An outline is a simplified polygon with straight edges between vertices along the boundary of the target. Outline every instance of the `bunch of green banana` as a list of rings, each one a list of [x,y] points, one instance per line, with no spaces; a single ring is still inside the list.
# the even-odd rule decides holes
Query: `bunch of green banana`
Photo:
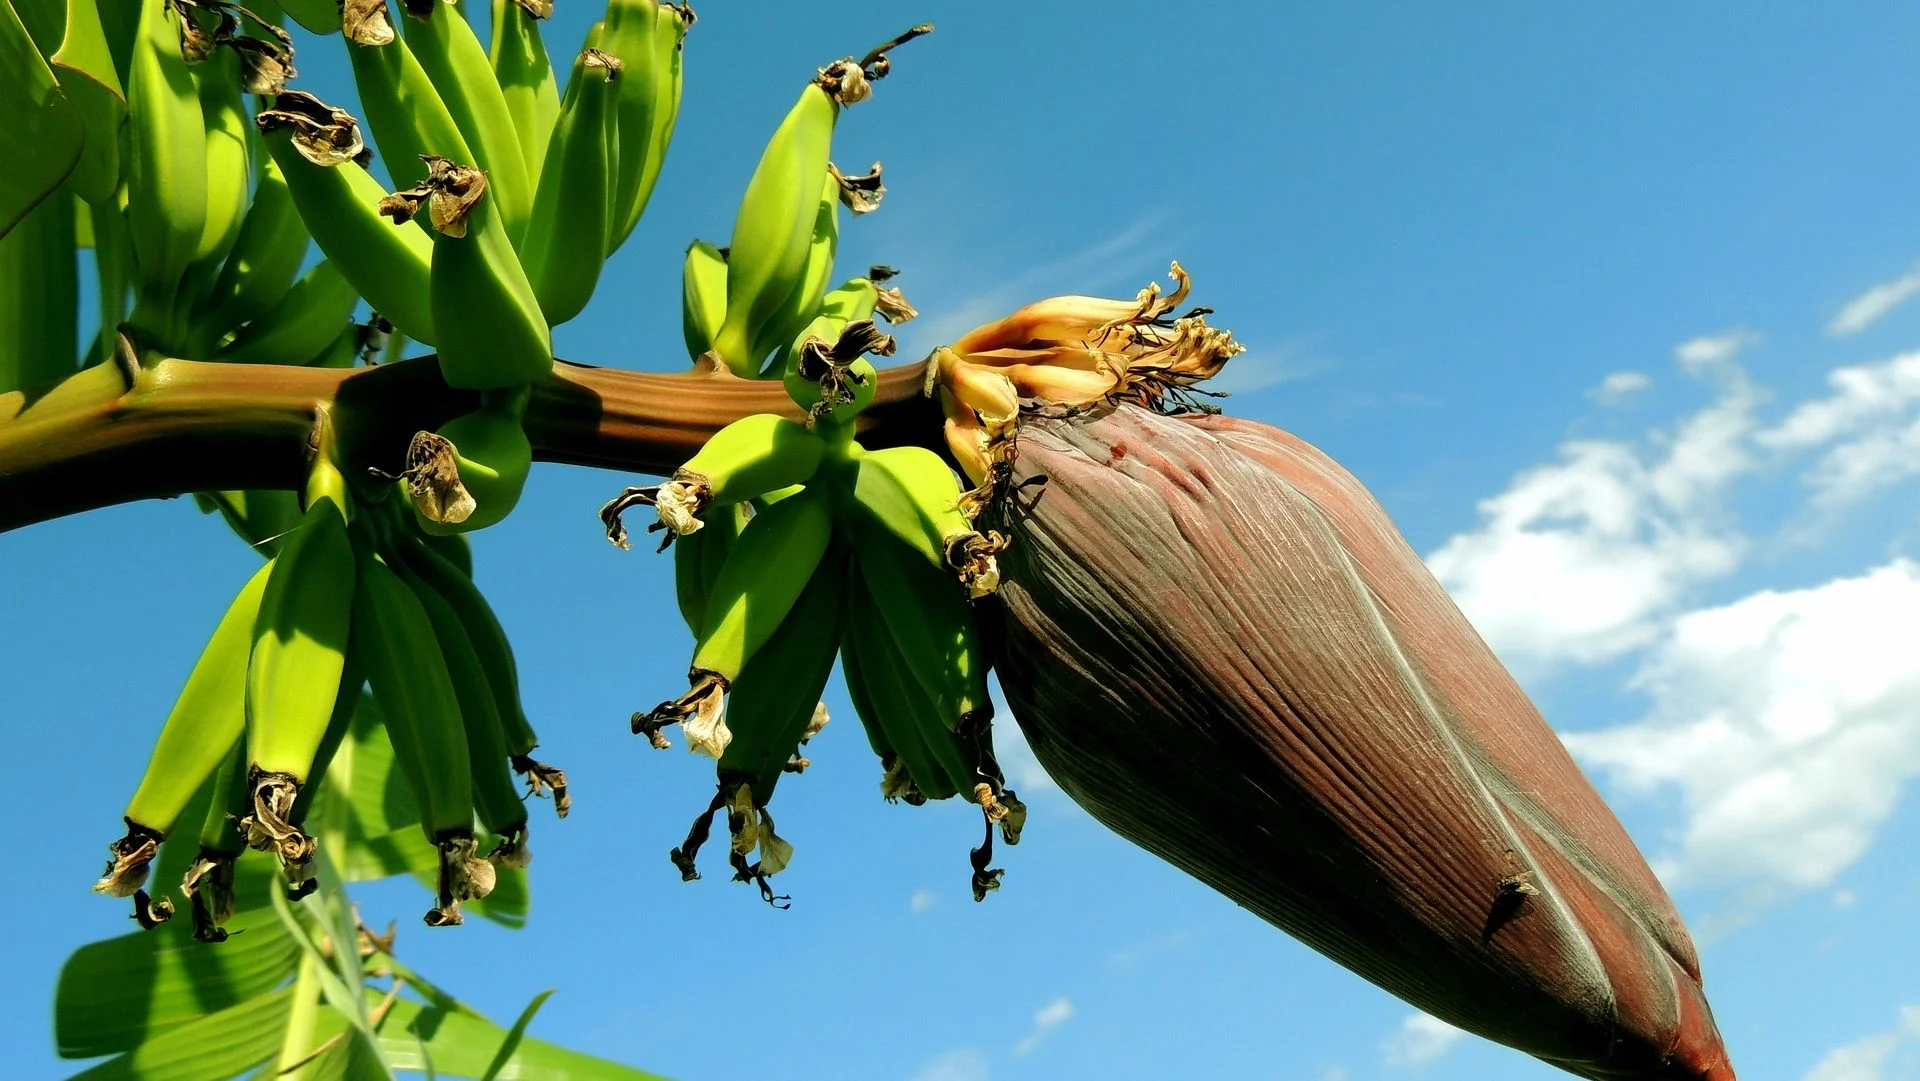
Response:
[[[827,66],[807,85],[766,146],[743,195],[727,253],[724,315],[713,326],[711,288],[704,274],[696,282],[691,252],[685,300],[689,348],[701,343],[734,373],[748,377],[765,376],[768,355],[784,345],[815,316],[831,275],[838,238],[838,209],[843,200],[863,212],[878,204],[878,170],[869,178],[847,178],[829,160],[832,137],[840,109],[870,97],[870,83],[890,70],[887,50],[933,29],[923,25],[878,48],[857,62],[849,58]]]
[[[606,16],[596,38],[588,43],[626,62],[627,72],[619,87],[616,127],[621,148],[617,177],[611,187],[610,226],[604,249],[609,255],[625,242],[644,212],[665,161],[677,119],[682,89],[682,44],[696,17],[687,4],[660,3],[655,0],[609,0]]]

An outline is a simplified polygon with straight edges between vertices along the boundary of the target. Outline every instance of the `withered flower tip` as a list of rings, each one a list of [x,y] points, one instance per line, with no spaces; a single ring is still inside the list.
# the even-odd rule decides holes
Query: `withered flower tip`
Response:
[[[92,887],[93,891],[121,898],[132,897],[145,883],[164,835],[127,819],[127,835],[109,843],[110,856],[102,876]]]
[[[530,798],[540,798],[551,794],[556,817],[563,819],[570,813],[571,803],[566,772],[562,769],[537,761],[526,755],[514,755],[509,763],[515,772],[522,774]]]
[[[236,910],[234,855],[203,848],[183,877],[181,889],[191,902],[194,927],[193,938],[197,941],[215,943],[225,941],[229,936],[224,927]]]
[[[297,152],[315,165],[332,167],[360,159],[367,151],[356,119],[347,111],[328,105],[313,95],[302,91],[283,90],[275,95],[272,106],[259,112],[254,121],[263,135],[290,128],[292,142]]]
[[[393,219],[396,224],[411,220],[425,205],[433,229],[448,237],[460,238],[467,236],[469,215],[487,191],[487,178],[483,171],[435,155],[423,154],[419,158],[428,165],[428,176],[415,187],[395,192],[382,199],[378,206],[378,212]]]
[[[477,508],[477,503],[459,477],[457,449],[451,441],[433,432],[423,430],[415,434],[408,447],[405,468],[402,473],[410,500],[422,516],[433,522],[456,524],[466,521]]]
[[[877,210],[887,190],[882,180],[882,163],[875,161],[866,175],[848,175],[841,172],[833,163],[829,162],[827,170],[839,187],[839,200],[852,214],[859,216]]]
[[[396,37],[386,0],[342,0],[342,32],[347,39],[360,46],[377,47],[390,45]]]
[[[646,714],[634,714],[632,724],[634,733],[648,736],[655,746],[663,749],[667,745],[660,732],[666,725],[680,724],[692,752],[706,754],[717,760],[722,757],[733,737],[724,720],[726,694],[730,687],[729,680],[715,672],[695,669],[689,672],[690,691],[679,698],[662,703]]]
[[[249,779],[251,813],[241,819],[238,826],[250,848],[277,854],[291,896],[297,900],[318,886],[311,872],[317,853],[317,842],[291,823],[292,812],[301,787],[290,774],[256,771]]]

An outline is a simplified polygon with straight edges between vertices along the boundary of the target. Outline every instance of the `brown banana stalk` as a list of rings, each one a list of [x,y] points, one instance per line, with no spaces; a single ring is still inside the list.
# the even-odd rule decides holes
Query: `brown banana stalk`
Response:
[[[1314,448],[1266,426],[1209,416],[1172,416],[1124,404],[1065,419],[1023,421],[993,512],[1014,541],[1003,555],[997,665],[1012,710],[1047,770],[1095,817],[1364,977],[1442,1019],[1587,1078],[1732,1081],[1734,1075],[1699,982],[1698,960],[1683,924],[1645,862],[1544,721],[1359,483]]]

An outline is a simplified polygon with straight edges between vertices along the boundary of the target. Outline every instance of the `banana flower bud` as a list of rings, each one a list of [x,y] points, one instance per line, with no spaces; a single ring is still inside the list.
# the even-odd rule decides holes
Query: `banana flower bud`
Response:
[[[1012,540],[1002,557],[997,665],[1009,704],[1045,768],[1096,818],[1352,970],[1440,1019],[1588,1078],[1732,1081],[1734,1074],[1701,987],[1697,954],[1671,902],[1621,827],[1539,714],[1362,486],[1335,463],[1297,438],[1265,426],[1216,416],[1170,416],[1124,404],[1063,418],[1024,420],[1002,497],[988,511]]]

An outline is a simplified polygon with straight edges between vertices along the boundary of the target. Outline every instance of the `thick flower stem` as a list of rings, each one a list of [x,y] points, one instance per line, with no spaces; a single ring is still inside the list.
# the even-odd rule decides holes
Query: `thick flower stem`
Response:
[[[479,405],[477,395],[445,386],[432,356],[367,368],[329,369],[159,359],[137,367],[104,363],[48,385],[0,394],[0,531],[127,501],[231,489],[298,489],[305,479],[316,419],[329,412],[352,464],[399,472],[409,439]],[[524,421],[538,460],[664,475],[692,456],[708,435],[741,416],[764,411],[800,416],[778,383],[689,373],[645,373],[557,362],[553,374],[536,386]],[[941,418],[937,406],[922,395],[923,363],[881,371],[876,404],[861,418],[863,437],[874,447],[906,443],[939,446]]]

